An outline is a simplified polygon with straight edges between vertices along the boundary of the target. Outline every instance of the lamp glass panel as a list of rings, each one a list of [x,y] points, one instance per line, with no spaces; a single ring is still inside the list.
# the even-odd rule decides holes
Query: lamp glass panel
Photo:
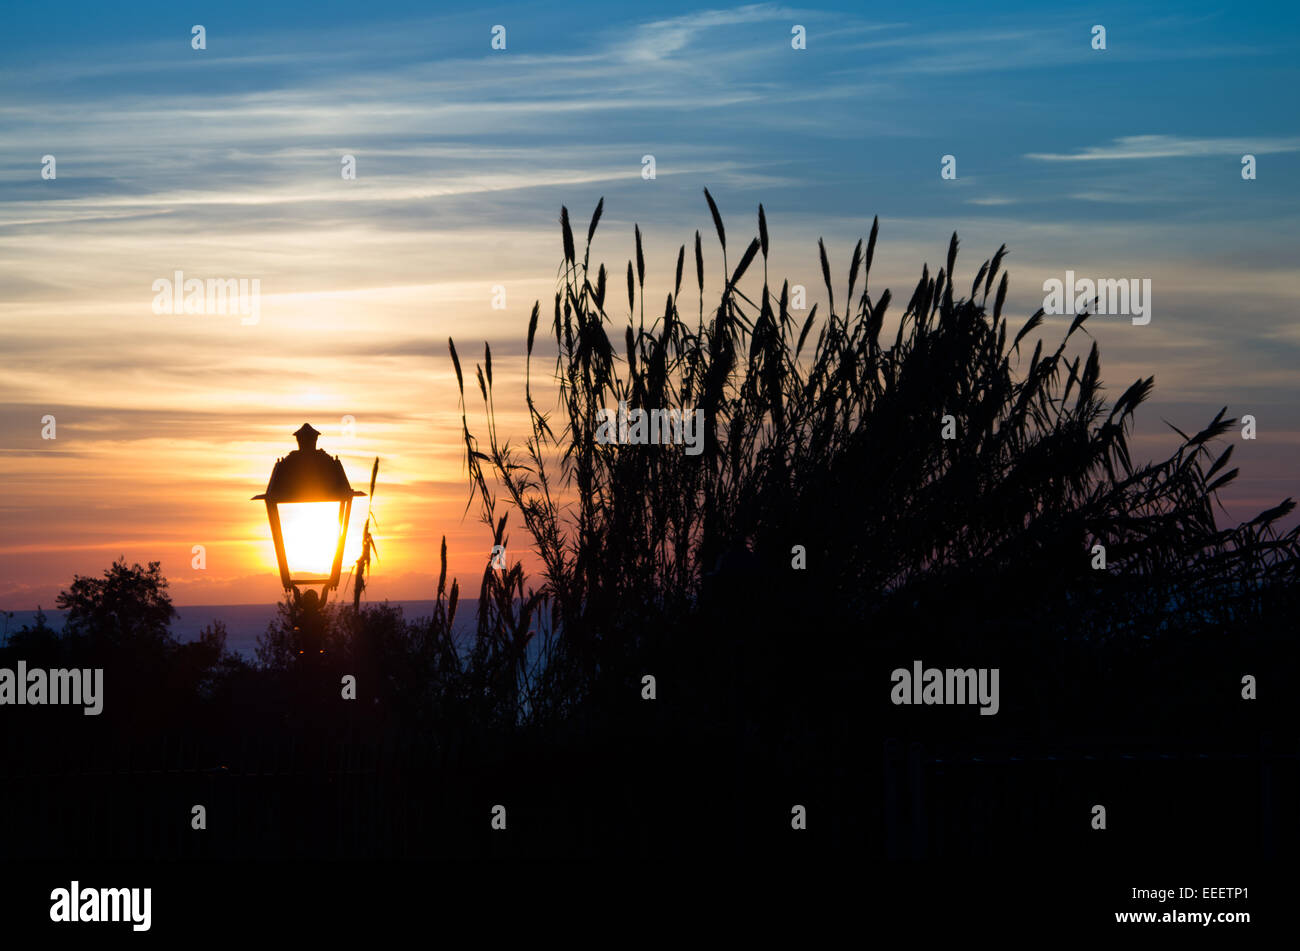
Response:
[[[291,577],[330,575],[341,528],[339,521],[339,503],[334,501],[321,502],[281,503],[277,505],[285,551],[285,555]]]

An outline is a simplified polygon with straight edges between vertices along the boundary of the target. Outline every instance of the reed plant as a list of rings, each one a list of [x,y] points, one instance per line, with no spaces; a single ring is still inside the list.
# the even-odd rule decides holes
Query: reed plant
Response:
[[[759,205],[756,236],[731,246],[717,204],[704,192],[720,253],[721,273],[706,275],[702,234],[680,247],[662,303],[651,300],[639,226],[622,283],[590,254],[604,204],[598,202],[580,246],[566,207],[560,217],[563,259],[546,331],[540,301],[528,317],[525,401],[530,429],[520,438],[497,428],[490,346],[475,369],[483,429],[471,430],[461,357],[448,341],[458,383],[471,494],[498,544],[511,517],[522,523],[542,568],[532,587],[519,566],[483,574],[476,659],[483,687],[543,720],[629,691],[649,669],[671,669],[704,696],[722,693],[717,679],[742,670],[742,693],[771,675],[795,676],[801,664],[864,677],[867,646],[1002,638],[1004,642],[1194,636],[1197,629],[1228,628],[1266,611],[1264,599],[1295,590],[1298,530],[1278,527],[1295,505],[1289,498],[1241,525],[1220,527],[1215,496],[1237,477],[1232,446],[1213,448],[1237,424],[1224,409],[1196,432],[1177,431],[1174,451],[1156,462],[1135,460],[1130,444],[1136,411],[1152,394],[1154,378],[1137,379],[1109,400],[1086,313],[1057,328],[1039,310],[1013,328],[1004,309],[1009,289],[1005,245],[979,266],[968,283],[955,274],[959,244],[955,233],[937,273],[925,266],[897,316],[894,296],[870,285],[880,223],[849,254],[846,281],[836,283],[826,246],[817,242],[825,299],[803,315],[792,310],[790,282],[770,278],[767,214]],[[706,443],[697,457],[676,446],[626,446],[597,440],[599,413],[624,401],[633,409],[703,410]],[[525,643],[539,623],[547,632],[542,650]],[[1095,569],[1095,545],[1105,546],[1106,569]],[[795,545],[806,552],[807,569],[792,565]]]

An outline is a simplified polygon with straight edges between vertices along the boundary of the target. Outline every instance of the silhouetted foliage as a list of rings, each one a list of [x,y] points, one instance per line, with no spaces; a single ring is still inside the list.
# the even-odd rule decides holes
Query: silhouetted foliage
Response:
[[[193,685],[200,699],[210,699],[222,690],[229,678],[240,675],[247,666],[243,660],[226,646],[228,632],[224,623],[217,619],[202,629],[197,640],[176,645],[170,665],[175,680],[182,685]]]
[[[47,615],[38,606],[33,625],[24,624],[19,630],[10,633],[5,644],[16,653],[31,657],[48,658],[57,656],[59,648],[59,633],[49,625]]]
[[[64,636],[74,639],[86,639],[93,652],[121,648],[144,652],[160,653],[175,645],[168,628],[176,613],[167,590],[167,581],[161,574],[159,562],[150,562],[146,569],[137,564],[128,568],[124,559],[117,559],[105,572],[103,578],[76,575],[70,588],[60,593],[56,603],[58,608],[68,611],[64,625]]]
[[[1095,342],[1081,355],[1067,352],[1090,318],[1078,314],[1055,346],[1044,347],[1042,310],[1013,332],[1003,311],[1008,289],[1004,247],[981,265],[965,297],[956,288],[957,235],[938,274],[924,267],[889,341],[884,335],[893,295],[868,286],[879,226],[852,250],[843,296],[837,297],[827,250],[818,243],[828,309],[795,318],[788,284],[769,286],[767,220],[760,206],[759,232],[728,271],[722,216],[705,191],[723,254],[717,303],[706,310],[704,258],[696,232],[697,295],[681,288],[685,246],[678,253],[674,287],[659,309],[646,300],[639,228],[635,268],[629,261],[626,329],[616,336],[605,267],[589,263],[590,241],[604,204],[598,206],[580,259],[563,212],[565,258],[552,312],[559,408],[545,411],[531,375],[540,306],[529,317],[527,407],[532,427],[521,448],[497,433],[489,351],[476,373],[487,422],[483,439],[462,424],[470,482],[498,542],[510,511],[520,517],[543,564],[542,586],[526,597],[522,576],[488,572],[483,591],[508,586],[513,606],[493,627],[503,672],[530,621],[522,614],[546,600],[557,636],[515,680],[536,717],[560,716],[590,698],[604,711],[611,697],[629,695],[644,670],[669,671],[691,706],[687,719],[774,709],[768,701],[832,698],[853,707],[848,682],[876,682],[868,656],[924,650],[1022,659],[1051,705],[1075,703],[1058,652],[1066,642],[1116,643],[1114,658],[1151,638],[1194,644],[1202,632],[1236,630],[1268,610],[1273,621],[1295,588],[1298,533],[1274,528],[1295,504],[1289,499],[1242,525],[1224,530],[1215,523],[1214,495],[1234,479],[1230,447],[1214,456],[1209,445],[1235,424],[1223,411],[1161,461],[1137,463],[1128,447],[1135,411],[1152,393],[1153,378],[1139,379],[1108,404]],[[597,413],[624,401],[633,409],[703,410],[706,436],[700,457],[670,446],[624,447],[596,442]],[[742,280],[762,255],[761,290],[742,291]],[[794,545],[806,547],[809,570],[790,570]],[[1091,568],[1093,544],[1106,546],[1107,570]],[[452,354],[464,405],[463,377],[454,342]],[[940,438],[948,416],[956,438]]]

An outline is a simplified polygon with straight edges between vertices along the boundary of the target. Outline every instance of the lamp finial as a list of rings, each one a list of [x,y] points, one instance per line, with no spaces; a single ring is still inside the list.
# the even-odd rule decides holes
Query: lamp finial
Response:
[[[299,450],[307,452],[315,450],[317,438],[321,434],[308,423],[304,423],[294,434],[297,439]]]

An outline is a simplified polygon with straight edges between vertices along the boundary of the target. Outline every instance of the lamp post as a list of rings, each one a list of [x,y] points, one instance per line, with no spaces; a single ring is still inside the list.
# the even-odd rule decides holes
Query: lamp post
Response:
[[[276,462],[265,492],[252,498],[265,502],[282,583],[285,591],[292,592],[294,604],[303,615],[303,628],[318,634],[320,614],[330,591],[338,588],[352,500],[365,494],[352,489],[340,460],[315,447],[320,433],[306,422],[294,434],[298,442],[298,448]],[[312,587],[320,585],[319,595]]]

